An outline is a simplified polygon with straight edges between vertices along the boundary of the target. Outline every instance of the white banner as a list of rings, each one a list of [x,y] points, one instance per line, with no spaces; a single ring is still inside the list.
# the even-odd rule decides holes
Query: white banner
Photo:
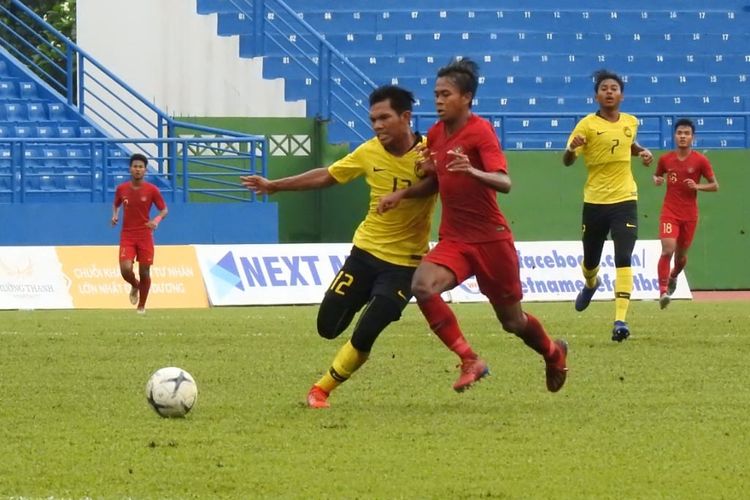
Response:
[[[321,301],[327,288],[343,264],[353,245],[349,244],[319,244],[197,245],[196,249],[200,267],[205,281],[210,303],[217,306],[231,305],[278,304],[316,304]]]
[[[62,272],[62,266],[54,247],[0,247],[0,309],[67,309],[73,307],[72,298],[68,292],[69,282]]]
[[[315,304],[319,302],[349,253],[351,243],[336,244],[223,245],[199,245],[195,247],[211,304],[217,306],[230,305],[281,304]],[[575,241],[555,241],[551,242],[516,242],[519,260],[524,301],[573,301],[583,284],[580,266],[582,255],[582,243]],[[638,241],[631,260],[634,279],[633,299],[658,299],[657,265],[661,250],[659,240]],[[612,300],[614,296],[615,267],[612,243],[608,241],[605,245],[599,275],[603,283],[593,300]],[[479,291],[473,277],[443,296],[455,302],[480,302],[488,300]],[[692,298],[684,272],[679,278],[674,298]]]
[[[581,241],[547,241],[545,242],[516,242],[524,301],[573,301],[584,284],[580,264],[583,258]],[[658,261],[661,254],[661,243],[657,240],[637,240],[631,260],[634,282],[632,299],[659,299],[657,267]],[[614,254],[612,241],[606,241],[602,255],[599,276],[602,280],[602,285],[592,300],[613,300],[615,275]],[[480,302],[488,300],[479,291],[475,279],[472,277],[450,292],[452,300],[456,302]],[[685,274],[681,273],[678,278],[678,286],[672,298],[692,298]]]

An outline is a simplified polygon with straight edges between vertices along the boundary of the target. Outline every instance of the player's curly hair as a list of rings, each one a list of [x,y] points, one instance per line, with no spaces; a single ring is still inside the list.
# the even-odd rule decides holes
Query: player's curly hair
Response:
[[[393,85],[384,85],[373,90],[369,96],[369,102],[370,106],[386,100],[390,100],[390,107],[400,115],[407,111],[412,111],[415,100],[413,93],[401,87]]]
[[[613,72],[606,69],[600,69],[593,74],[594,82],[594,93],[598,92],[600,84],[605,80],[610,79],[614,80],[618,83],[620,87],[620,91],[623,92],[625,88],[623,80],[619,75]]]
[[[450,79],[462,93],[472,93],[472,98],[476,96],[478,86],[479,74],[479,67],[477,63],[470,58],[462,57],[458,57],[453,59],[450,63],[440,68],[437,73],[437,78],[446,77]]]

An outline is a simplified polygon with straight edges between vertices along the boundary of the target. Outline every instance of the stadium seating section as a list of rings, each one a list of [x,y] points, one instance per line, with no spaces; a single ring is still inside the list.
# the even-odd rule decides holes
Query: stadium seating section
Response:
[[[95,193],[103,189],[101,166],[106,165],[108,174],[107,184],[109,188],[129,177],[127,152],[117,147],[94,146],[93,144],[67,143],[59,139],[90,138],[105,137],[101,131],[78,114],[75,108],[69,106],[24,69],[15,65],[13,61],[0,55],[0,202],[10,202],[12,191],[19,192],[18,186],[24,185],[24,195],[27,201],[42,201],[63,198],[72,201],[90,200]],[[15,155],[9,138],[25,138],[33,141],[24,142],[22,151],[16,142]],[[11,168],[14,157],[22,157],[24,168]]]
[[[651,147],[670,146],[658,143],[659,131],[668,133],[673,117],[712,113],[699,121],[699,147],[746,147],[750,106],[750,13],[744,1],[665,0],[660,2],[633,0],[611,8],[597,1],[557,2],[541,0],[513,3],[484,0],[398,0],[330,2],[323,0],[290,0],[286,1],[311,26],[377,84],[398,83],[412,90],[418,98],[417,111],[432,111],[432,93],[435,71],[456,55],[470,56],[479,63],[483,74],[473,109],[493,119],[509,148],[562,148],[574,118],[594,110],[592,72],[604,67],[622,74],[626,80],[624,110],[644,116],[639,139]],[[266,41],[263,49],[265,77],[286,79],[286,98],[314,101],[318,98],[313,79],[291,60],[273,37],[289,39],[313,58],[319,45],[310,33],[279,32]],[[197,0],[198,13],[218,13],[218,35],[240,35],[240,55],[253,56],[253,21],[239,11],[232,0]]]

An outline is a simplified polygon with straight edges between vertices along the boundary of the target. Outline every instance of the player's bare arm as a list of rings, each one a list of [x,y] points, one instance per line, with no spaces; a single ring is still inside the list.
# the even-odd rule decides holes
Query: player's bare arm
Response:
[[[116,226],[118,222],[119,218],[119,206],[115,204],[114,203],[112,213],[111,224],[112,226]]]
[[[644,166],[649,166],[653,161],[653,155],[650,150],[640,145],[635,141],[631,146],[631,156],[639,156]]]
[[[659,186],[660,186],[664,184],[664,176],[654,175],[652,177],[653,179],[654,185]]]
[[[155,230],[158,226],[161,221],[168,213],[168,209],[165,205],[165,208],[158,213],[155,217],[147,222],[146,225],[149,229]]]
[[[684,182],[688,188],[695,191],[714,192],[718,191],[719,187],[718,183],[714,177],[710,179],[709,178],[707,183],[697,183],[692,179],[686,179]]]
[[[586,138],[581,135],[576,135],[571,141],[564,153],[562,161],[565,166],[569,166],[576,162],[577,156],[575,152],[577,148],[586,144]]]
[[[327,168],[320,167],[298,175],[274,180],[270,180],[258,175],[244,176],[240,177],[241,182],[244,187],[258,195],[273,194],[280,191],[298,191],[316,189],[328,187],[337,184],[336,179],[329,173]]]
[[[438,192],[438,184],[437,179],[433,174],[422,179],[417,183],[407,188],[397,190],[382,197],[378,200],[377,213],[381,215],[390,210],[395,209],[403,198],[423,198],[433,195]]]
[[[453,151],[447,151],[453,157],[446,166],[447,171],[454,173],[460,173],[472,176],[484,184],[499,192],[506,193],[510,192],[511,184],[510,177],[506,174],[499,172],[486,172],[472,166],[466,154]]]
[[[420,159],[416,163],[418,173],[423,176],[428,175],[434,174],[435,170],[434,159],[434,153],[427,147],[422,144],[420,144],[415,147],[415,150],[419,153]]]

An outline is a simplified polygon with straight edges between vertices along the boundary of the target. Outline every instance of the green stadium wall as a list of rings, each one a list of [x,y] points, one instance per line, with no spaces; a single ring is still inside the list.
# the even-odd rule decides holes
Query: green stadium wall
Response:
[[[750,289],[750,274],[744,260],[750,256],[750,199],[744,194],[750,183],[750,150],[712,150],[704,152],[712,162],[721,187],[718,193],[699,193],[701,219],[689,257],[687,273],[692,289]],[[575,240],[580,239],[580,219],[583,185],[586,173],[582,160],[567,168],[562,165],[559,152],[530,152],[508,151],[507,155],[513,186],[510,194],[498,198],[518,241]],[[363,180],[359,179],[349,184],[315,192],[281,193],[270,198],[279,204],[279,241],[285,243],[349,241],[368,208],[368,189]],[[198,123],[267,136],[270,144],[269,177],[274,178],[298,174],[315,167],[329,164],[347,153],[348,145],[327,145],[324,127],[314,120],[302,118],[259,119],[252,118],[181,118]],[[639,188],[639,238],[658,239],[658,219],[665,188],[653,186],[651,176],[655,167],[645,168],[635,160],[633,168]],[[433,239],[436,239],[440,212],[438,208],[433,223]]]

